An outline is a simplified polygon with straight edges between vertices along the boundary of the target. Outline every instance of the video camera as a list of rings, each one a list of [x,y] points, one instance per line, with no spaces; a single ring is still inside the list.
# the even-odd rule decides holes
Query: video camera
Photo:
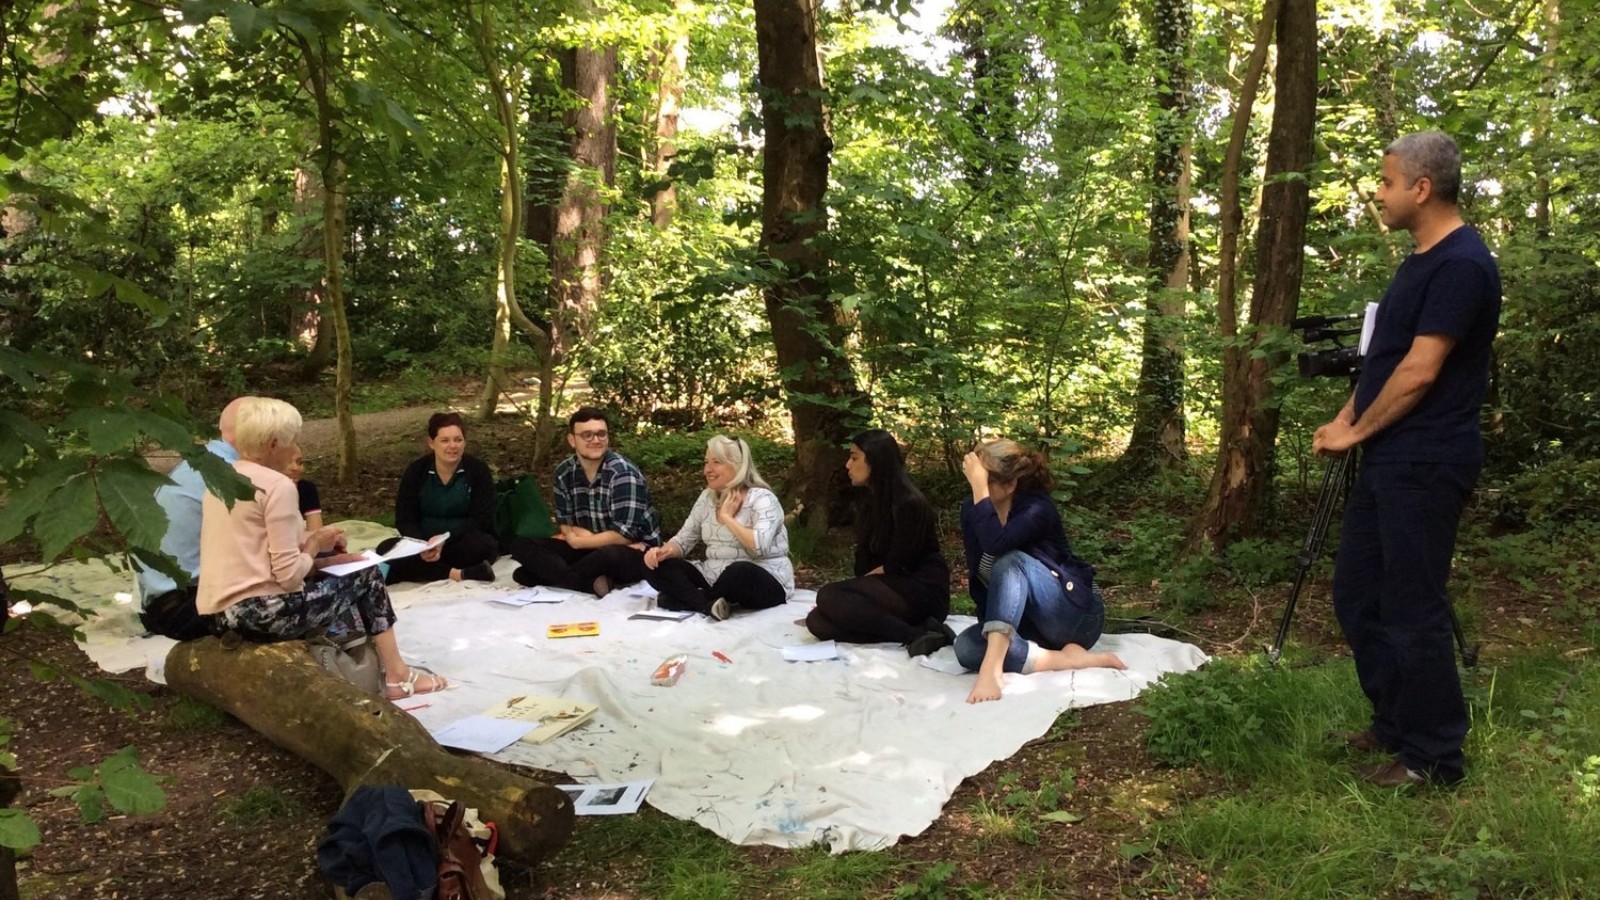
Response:
[[[1292,329],[1300,331],[1302,342],[1308,344],[1331,340],[1334,346],[1326,349],[1301,351],[1297,358],[1300,377],[1352,377],[1359,372],[1361,357],[1359,347],[1346,345],[1345,339],[1355,335],[1358,339],[1362,328],[1360,321],[1363,317],[1362,312],[1335,316],[1309,316],[1296,318],[1290,323]],[[1358,324],[1343,325],[1353,321]]]

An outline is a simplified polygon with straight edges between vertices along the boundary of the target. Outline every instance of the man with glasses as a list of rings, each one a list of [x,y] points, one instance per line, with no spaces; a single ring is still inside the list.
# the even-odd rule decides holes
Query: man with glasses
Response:
[[[643,560],[644,551],[661,543],[659,521],[641,471],[629,460],[609,449],[609,422],[603,410],[584,406],[570,416],[567,442],[575,453],[557,466],[554,478],[555,514],[559,532],[551,538],[536,540],[521,538],[512,543],[511,554],[519,564],[512,577],[523,586],[551,586],[603,596],[614,587],[643,580],[647,573]]]

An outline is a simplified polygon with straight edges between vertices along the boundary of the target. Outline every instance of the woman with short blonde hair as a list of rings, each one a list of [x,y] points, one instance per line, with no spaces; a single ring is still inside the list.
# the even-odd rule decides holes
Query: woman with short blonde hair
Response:
[[[340,578],[318,574],[328,565],[359,560],[358,555],[345,553],[345,532],[329,525],[307,533],[294,482],[285,474],[298,454],[297,440],[302,424],[300,413],[282,400],[247,398],[237,411],[233,435],[240,455],[233,468],[255,486],[255,497],[228,505],[208,491],[202,504],[201,555],[197,607],[201,614],[219,614],[226,626],[251,640],[266,642],[299,639],[323,633],[341,645],[370,637],[384,670],[386,696],[390,699],[445,689],[445,678],[405,664],[392,629],[395,615],[379,570],[374,566]]]
[[[784,603],[794,590],[794,572],[788,556],[788,537],[781,503],[757,471],[749,445],[745,440],[718,435],[708,441],[703,468],[706,486],[679,532],[661,546],[647,550],[644,556],[648,582],[658,590],[661,609],[697,611],[725,621],[736,608],[765,609]],[[705,544],[705,560],[692,563],[682,558],[701,543]]]

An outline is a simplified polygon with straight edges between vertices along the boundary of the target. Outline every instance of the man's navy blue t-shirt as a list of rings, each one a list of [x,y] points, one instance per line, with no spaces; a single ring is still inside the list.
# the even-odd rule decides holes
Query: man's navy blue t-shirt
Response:
[[[1379,305],[1375,327],[1354,396],[1357,420],[1373,401],[1419,335],[1434,334],[1455,337],[1456,344],[1445,360],[1437,379],[1411,411],[1363,443],[1366,462],[1481,463],[1483,452],[1479,421],[1486,391],[1492,343],[1498,326],[1502,294],[1497,264],[1475,228],[1462,225],[1425,252],[1413,253],[1402,262]]]

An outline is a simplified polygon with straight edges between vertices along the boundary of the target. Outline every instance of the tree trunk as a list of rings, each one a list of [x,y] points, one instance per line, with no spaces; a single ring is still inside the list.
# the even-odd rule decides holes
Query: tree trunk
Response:
[[[1143,329],[1142,361],[1131,441],[1121,460],[1123,472],[1134,476],[1180,466],[1187,457],[1184,414],[1184,328],[1189,289],[1189,206],[1192,135],[1192,96],[1189,51],[1192,17],[1189,0],[1158,0],[1153,6],[1153,28],[1158,53],[1163,63],[1155,79],[1158,101],[1151,178],[1152,191],[1149,241],[1148,288]]]
[[[759,76],[764,134],[761,254],[771,260],[775,275],[763,294],[792,421],[797,453],[794,483],[807,514],[807,526],[816,534],[847,515],[849,490],[843,467],[849,436],[866,420],[868,403],[842,350],[846,329],[841,309],[828,296],[825,252],[818,242],[827,230],[827,213],[822,201],[827,186],[831,147],[827,126],[821,63],[817,43],[817,9],[814,0],[755,0]]]
[[[617,49],[613,48],[571,48],[562,54],[563,86],[582,102],[567,114],[566,123],[570,136],[570,156],[575,165],[568,173],[565,188],[556,213],[552,244],[551,267],[553,364],[559,366],[565,363],[589,330],[601,296],[601,256],[604,245],[605,190],[615,183],[616,132],[609,91],[617,68]]]
[[[649,164],[659,179],[666,183],[651,196],[651,221],[654,228],[663,229],[669,226],[676,211],[677,197],[675,183],[670,179],[669,171],[678,151],[676,140],[688,58],[689,40],[685,24],[679,22],[678,31],[656,49],[658,57],[656,102],[654,108],[654,136]],[[689,4],[683,0],[678,0],[674,8],[681,16],[689,11]]]
[[[482,819],[497,823],[500,854],[531,865],[550,856],[570,838],[574,817],[571,801],[562,791],[479,758],[455,755],[440,747],[416,720],[388,702],[322,670],[299,642],[227,646],[215,637],[177,643],[168,655],[164,671],[171,689],[221,708],[278,745],[332,775],[348,795],[356,786],[398,784],[410,789],[427,789],[478,808]]]
[[[337,44],[337,35],[321,37],[315,49],[301,34],[293,33],[301,50],[317,111],[321,178],[324,192],[323,215],[323,247],[325,267],[324,315],[331,313],[334,325],[336,356],[335,409],[340,437],[338,452],[338,484],[349,485],[355,482],[358,468],[357,445],[352,413],[353,355],[349,324],[342,291],[342,255],[346,222],[345,163],[340,145],[340,115],[331,97],[329,82],[338,63],[338,51],[329,47]]]
[[[516,289],[516,261],[517,243],[524,227],[524,197],[517,98],[517,79],[502,69],[497,54],[497,32],[490,7],[486,4],[476,12],[477,19],[469,24],[484,70],[484,74],[496,113],[501,202],[495,289],[495,319],[488,373],[479,404],[479,416],[486,419],[495,414],[501,393],[511,387],[503,359],[509,349],[512,324],[517,325],[534,344],[540,359],[548,360],[550,354],[549,329],[530,320],[520,306]],[[469,3],[466,8],[469,16],[474,12]]]
[[[321,311],[327,286],[325,278],[304,291],[297,304],[299,309],[291,325],[291,339],[307,353],[300,365],[302,377],[308,380],[314,379],[325,370],[333,354],[333,329],[326,326]],[[296,170],[294,196],[296,214],[306,223],[311,209],[325,210],[328,196],[318,170],[303,165]],[[306,224],[300,240],[300,253],[307,258],[318,258],[324,253],[325,239],[322,228]]]
[[[1277,23],[1278,53],[1275,108],[1269,141],[1259,226],[1257,271],[1251,302],[1249,344],[1231,343],[1225,352],[1223,414],[1219,453],[1196,533],[1218,553],[1236,538],[1253,532],[1272,485],[1271,460],[1280,414],[1273,400],[1270,377],[1287,359],[1282,349],[1256,354],[1269,341],[1273,330],[1285,327],[1294,316],[1298,305],[1309,198],[1308,174],[1312,163],[1317,91],[1316,13],[1314,0],[1284,0]]]

